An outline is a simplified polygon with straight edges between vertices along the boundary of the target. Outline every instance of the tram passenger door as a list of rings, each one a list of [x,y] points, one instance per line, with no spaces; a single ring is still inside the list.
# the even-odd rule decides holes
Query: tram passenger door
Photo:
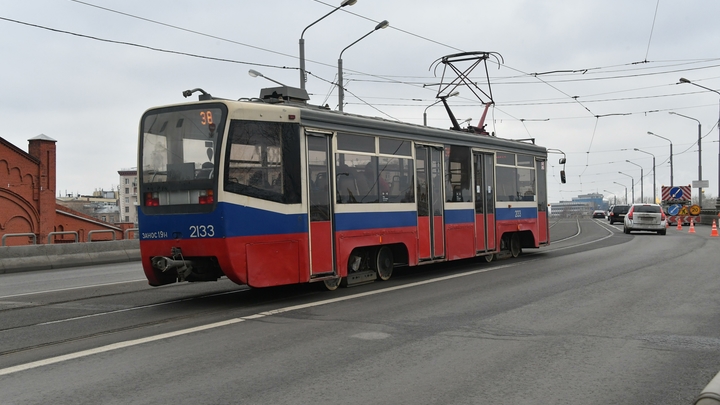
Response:
[[[445,256],[444,235],[444,223],[443,212],[444,196],[442,191],[443,181],[442,149],[430,146],[417,145],[416,150],[417,205],[418,219],[419,259],[424,260],[439,258]]]
[[[495,214],[494,179],[494,155],[490,153],[474,152],[475,180],[475,215],[476,247],[476,252],[495,251]]]
[[[333,244],[332,207],[330,173],[330,162],[329,143],[331,139],[327,136],[306,134],[308,171],[307,183],[309,199],[309,241],[310,273],[312,277],[321,274],[327,275],[334,272],[333,263]]]
[[[536,159],[537,192],[538,210],[539,242],[541,244],[549,244],[549,223],[547,201],[547,189],[546,166],[546,160]]]

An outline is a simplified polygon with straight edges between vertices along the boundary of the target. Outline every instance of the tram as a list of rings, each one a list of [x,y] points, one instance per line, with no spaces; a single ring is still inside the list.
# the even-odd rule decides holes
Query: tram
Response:
[[[309,104],[305,90],[283,86],[261,90],[260,98],[235,100],[217,99],[199,89],[184,92],[185,96],[200,90],[199,101],[152,108],[141,117],[139,133],[139,235],[143,269],[150,285],[157,286],[180,281],[214,281],[224,276],[236,283],[256,287],[319,282],[329,289],[390,278],[394,268],[476,257],[493,258],[518,256],[524,248],[537,248],[549,244],[547,205],[547,150],[529,141],[501,139],[476,128],[447,130],[340,112]]]

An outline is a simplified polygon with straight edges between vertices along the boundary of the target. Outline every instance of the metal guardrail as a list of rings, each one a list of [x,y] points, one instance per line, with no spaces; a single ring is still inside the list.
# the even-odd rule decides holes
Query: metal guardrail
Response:
[[[53,236],[56,235],[74,235],[74,243],[77,243],[79,239],[78,232],[74,231],[58,231],[54,232],[49,232],[48,237],[47,243],[52,245],[53,241]]]
[[[88,232],[87,237],[87,242],[92,242],[92,236],[93,234],[104,233],[112,233],[112,240],[115,241],[116,239],[116,234],[114,230],[92,230]]]
[[[36,245],[37,243],[37,238],[36,234],[32,233],[9,233],[11,234],[6,234],[2,236],[0,246],[5,246],[5,244],[6,238],[11,237],[32,237],[33,243],[31,244]]]
[[[128,234],[131,232],[133,232],[133,239],[138,239],[138,233],[139,229],[137,228],[129,228],[124,231],[123,239],[128,239]]]

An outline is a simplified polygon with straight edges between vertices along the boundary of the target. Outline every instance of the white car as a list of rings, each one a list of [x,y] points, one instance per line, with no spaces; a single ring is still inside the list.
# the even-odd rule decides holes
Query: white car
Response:
[[[624,219],[624,233],[629,234],[633,231],[647,231],[656,232],[660,235],[666,235],[666,216],[659,204],[632,204]]]

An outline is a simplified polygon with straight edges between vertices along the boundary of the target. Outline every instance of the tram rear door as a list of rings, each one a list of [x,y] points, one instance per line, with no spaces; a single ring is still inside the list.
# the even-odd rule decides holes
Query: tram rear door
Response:
[[[307,175],[309,222],[309,244],[310,272],[311,276],[334,274],[333,259],[333,236],[331,186],[330,137],[325,135],[308,133],[306,137],[308,170]]]
[[[427,260],[440,258],[445,256],[445,248],[443,208],[444,201],[442,188],[444,179],[443,172],[442,148],[433,146],[416,145],[417,208],[418,218],[419,260]]]
[[[494,154],[486,152],[473,151],[473,156],[475,171],[475,216],[476,248],[477,252],[493,251],[496,249],[495,236],[495,206],[494,183]]]

